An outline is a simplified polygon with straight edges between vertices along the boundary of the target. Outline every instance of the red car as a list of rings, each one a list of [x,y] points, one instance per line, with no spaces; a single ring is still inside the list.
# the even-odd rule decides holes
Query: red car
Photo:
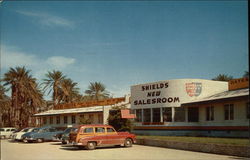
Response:
[[[86,149],[91,150],[95,149],[98,146],[102,146],[121,145],[127,147],[131,147],[133,143],[136,143],[135,135],[128,132],[116,132],[116,131],[112,126],[108,125],[81,125],[77,128],[79,129],[75,132],[71,132],[69,136],[69,143],[74,146],[81,148],[85,147]]]

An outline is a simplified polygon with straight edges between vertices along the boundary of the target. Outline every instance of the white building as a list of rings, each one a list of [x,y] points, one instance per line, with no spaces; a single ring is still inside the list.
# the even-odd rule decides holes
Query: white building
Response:
[[[169,80],[131,86],[131,108],[136,115],[136,119],[134,132],[139,134],[166,135],[215,136],[242,137],[248,137],[249,121],[249,98],[248,78],[243,79],[238,79],[228,82],[197,79],[185,79]]]
[[[118,106],[125,106],[130,109],[129,99],[129,95],[124,97],[107,99],[98,101],[92,101],[75,103],[67,104],[61,104],[54,107],[54,109],[39,113],[38,113],[33,116],[37,117],[37,125],[40,126],[48,125],[56,127],[70,127],[74,125],[80,124],[80,119],[83,119],[93,124],[107,124],[107,120],[109,115],[109,110],[113,108],[111,107]]]

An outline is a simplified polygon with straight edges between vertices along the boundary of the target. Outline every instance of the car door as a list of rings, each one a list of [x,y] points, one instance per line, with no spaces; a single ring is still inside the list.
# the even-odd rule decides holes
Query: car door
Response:
[[[56,129],[54,128],[48,128],[47,132],[45,134],[45,139],[48,140],[52,140],[55,138],[53,137],[56,133]]]
[[[99,145],[103,145],[110,144],[108,142],[107,135],[105,131],[105,127],[95,127],[95,135],[94,133],[95,138],[98,142]]]
[[[107,134],[106,137],[108,141],[107,143],[110,144],[117,145],[123,143],[120,141],[122,141],[115,130],[113,128],[107,127],[106,130]]]
[[[79,132],[77,137],[77,141],[79,141],[79,139],[86,137],[91,137],[92,136],[93,138],[94,134],[94,127],[82,127]]]

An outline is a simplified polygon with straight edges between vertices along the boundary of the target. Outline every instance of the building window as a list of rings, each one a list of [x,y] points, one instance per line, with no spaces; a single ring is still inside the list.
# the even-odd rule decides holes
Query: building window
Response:
[[[182,107],[176,107],[174,108],[175,110],[174,121],[177,122],[185,122],[185,109]]]
[[[64,116],[64,124],[67,124],[68,122],[68,117],[66,116]]]
[[[138,122],[142,122],[142,109],[136,109],[136,117],[135,121]]]
[[[71,119],[72,124],[75,124],[76,122],[76,118],[74,114],[73,116],[72,114]]]
[[[57,116],[56,119],[56,123],[59,124],[60,124],[60,116]]]
[[[247,119],[250,119],[250,107],[249,103],[250,102],[246,103],[246,115]]]
[[[234,105],[232,104],[228,104],[224,105],[224,112],[225,120],[233,120],[234,118]]]
[[[94,115],[92,114],[90,114],[89,117],[90,122],[93,123],[94,123]]]
[[[144,114],[143,118],[144,122],[151,122],[151,109],[143,109],[143,116]]]
[[[162,108],[162,110],[163,122],[172,122],[172,108]]]
[[[154,108],[152,109],[153,115],[153,122],[160,122],[161,120],[160,108]]]
[[[207,107],[206,108],[206,120],[209,121],[213,121],[214,119],[214,106],[209,106]]]
[[[53,124],[53,117],[50,117],[50,124]]]
[[[102,114],[98,114],[98,123],[101,124],[103,123],[103,115]]]
[[[46,124],[47,122],[47,117],[43,117],[43,124]]]
[[[188,122],[198,122],[199,120],[199,108],[197,107],[188,107]]]

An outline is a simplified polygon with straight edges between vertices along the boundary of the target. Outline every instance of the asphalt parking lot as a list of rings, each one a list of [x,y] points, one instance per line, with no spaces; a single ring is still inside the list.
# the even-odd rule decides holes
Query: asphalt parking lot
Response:
[[[187,151],[171,149],[156,147],[145,146],[139,145],[132,145],[134,146],[129,148],[119,147],[98,148],[95,150],[80,150],[76,148],[69,146],[62,145],[58,142],[34,143],[13,142],[9,140],[1,140],[1,160],[79,160],[96,160],[94,159],[103,160],[150,160],[204,160],[246,160],[247,158],[229,156],[212,154],[203,153]]]

